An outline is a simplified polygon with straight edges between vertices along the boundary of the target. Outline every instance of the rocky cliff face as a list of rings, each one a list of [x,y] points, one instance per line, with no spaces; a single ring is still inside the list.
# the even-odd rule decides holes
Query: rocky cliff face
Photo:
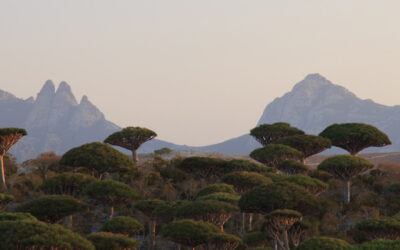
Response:
[[[73,94],[69,85],[65,82],[61,82],[57,90],[53,82],[49,80],[44,85],[40,92],[37,95],[36,99],[32,98],[25,100],[20,99],[4,91],[0,91],[0,123],[0,127],[7,127],[12,126],[26,128],[29,135],[25,137],[13,147],[11,151],[17,158],[20,161],[35,157],[40,153],[49,151],[53,151],[60,154],[75,146],[92,141],[101,141],[111,133],[118,130],[118,126],[106,120],[103,114],[84,96],[79,104],[77,102]]]

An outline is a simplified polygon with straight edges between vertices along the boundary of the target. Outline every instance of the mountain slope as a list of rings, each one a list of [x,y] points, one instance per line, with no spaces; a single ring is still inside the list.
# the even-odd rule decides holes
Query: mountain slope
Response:
[[[22,127],[27,129],[29,135],[25,137],[13,147],[12,151],[19,161],[35,157],[41,152],[52,151],[61,154],[73,147],[92,141],[102,141],[110,134],[120,129],[117,125],[105,119],[104,114],[84,96],[78,104],[68,83],[62,82],[56,91],[53,82],[47,81],[35,99],[31,97],[25,100],[20,99],[9,93],[0,90],[0,127]],[[386,106],[375,103],[371,100],[363,100],[343,87],[332,83],[318,74],[310,74],[303,80],[295,85],[291,91],[267,105],[260,119],[258,124],[285,121],[311,134],[317,134],[332,123],[355,122],[361,122],[374,125],[389,135],[393,145],[382,148],[372,148],[365,152],[381,152],[400,151],[400,133],[398,129],[400,125],[400,106]],[[215,152],[235,154],[247,154],[261,145],[247,134],[217,144],[201,147],[192,147],[184,145],[178,145],[168,142],[155,139],[144,144],[139,148],[139,153],[148,153],[163,147],[168,147],[175,150],[193,150],[205,152]]]
[[[332,83],[321,75],[317,74],[310,74],[303,80],[295,85],[292,90],[281,97],[277,98],[266,107],[257,125],[265,123],[286,122],[311,134],[318,134],[329,125],[334,123],[355,122],[367,123],[375,126],[389,135],[393,145],[381,148],[371,148],[364,152],[388,152],[400,151],[400,133],[398,129],[400,125],[400,106],[387,106],[375,103],[371,100],[363,100],[343,87]],[[218,144],[199,148],[198,150],[205,151],[211,151],[216,149],[220,152],[247,154],[256,148],[260,146],[250,135],[244,135],[243,136],[222,142]]]
[[[53,82],[49,80],[45,84],[35,99],[31,98],[24,100],[2,91],[0,93],[0,111],[2,114],[0,120],[1,127],[22,127],[27,129],[29,135],[22,139],[13,147],[11,151],[17,158],[20,161],[35,157],[41,152],[52,151],[61,154],[73,147],[88,142],[101,140],[111,133],[118,130],[118,126],[106,120],[101,112],[84,96],[79,104],[71,91],[70,86],[63,81],[56,90]]]

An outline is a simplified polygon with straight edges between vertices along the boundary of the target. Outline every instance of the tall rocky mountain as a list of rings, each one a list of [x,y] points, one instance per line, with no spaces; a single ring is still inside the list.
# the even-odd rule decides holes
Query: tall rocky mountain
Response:
[[[57,90],[55,88],[53,82],[49,80],[45,84],[35,99],[31,97],[25,100],[20,99],[9,93],[0,90],[0,127],[20,127],[24,128],[28,131],[28,135],[20,140],[10,151],[16,156],[19,162],[20,161],[35,157],[40,153],[49,151],[53,151],[60,154],[75,146],[88,142],[102,140],[111,133],[118,130],[118,126],[106,120],[103,114],[90,102],[86,96],[78,103],[72,93],[69,85],[65,82],[61,82]]]
[[[326,127],[334,123],[357,122],[367,123],[375,126],[387,134],[392,141],[392,145],[381,148],[371,148],[362,152],[379,152],[400,151],[400,106],[387,106],[375,103],[371,100],[362,100],[342,86],[336,85],[331,82],[319,74],[310,74],[303,80],[295,85],[292,90],[281,97],[277,98],[266,107],[257,125],[265,123],[287,122],[294,126],[299,128],[310,134],[318,134]],[[214,151],[228,153],[234,153],[247,154],[261,145],[248,135],[244,135],[218,144],[195,149],[202,151]],[[342,151],[336,148],[335,152]],[[326,152],[334,152],[331,150]]]
[[[9,93],[0,90],[0,127],[20,127],[28,129],[28,135],[15,145],[11,151],[20,161],[35,157],[42,152],[52,151],[61,154],[73,147],[92,141],[102,141],[110,134],[120,129],[117,125],[106,120],[103,114],[90,102],[86,96],[78,103],[71,91],[70,85],[62,81],[56,91],[53,82],[47,81],[36,98],[20,99]],[[362,100],[343,87],[332,83],[319,74],[310,74],[303,80],[295,85],[292,90],[281,97],[277,98],[266,107],[257,125],[284,121],[303,130],[307,133],[317,134],[330,124],[348,122],[361,122],[374,125],[389,135],[393,145],[386,147],[368,149],[375,152],[390,151],[400,151],[400,133],[398,129],[400,125],[400,106],[386,106],[375,103],[371,100]],[[250,135],[246,134],[217,144],[201,147],[192,147],[184,145],[178,145],[157,139],[147,142],[140,147],[139,152],[147,153],[163,147],[168,147],[175,150],[190,150],[239,154],[247,154],[261,145],[253,139]]]

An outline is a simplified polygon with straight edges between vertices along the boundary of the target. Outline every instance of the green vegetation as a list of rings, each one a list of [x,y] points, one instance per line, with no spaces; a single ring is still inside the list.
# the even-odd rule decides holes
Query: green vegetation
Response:
[[[215,234],[219,233],[218,228],[211,224],[202,221],[184,220],[179,220],[170,223],[165,226],[162,231],[163,236],[177,243],[190,247],[194,248],[197,246],[210,242]]]
[[[126,127],[120,131],[112,134],[106,138],[104,142],[130,150],[132,153],[132,157],[135,163],[138,163],[139,161],[137,150],[141,145],[147,141],[154,139],[157,135],[155,132],[149,129],[140,127]]]
[[[82,194],[84,188],[88,185],[96,181],[94,177],[87,175],[79,173],[73,173],[67,172],[55,176],[45,180],[40,187],[46,194],[65,195],[69,195],[75,197],[80,197]]]
[[[379,162],[380,158],[373,155],[375,167],[365,159],[352,155],[318,156],[309,161],[309,166],[303,165],[302,160],[329,147],[329,139],[308,135],[286,123],[263,124],[254,130],[265,144],[263,148],[257,149],[250,154],[253,159],[244,160],[248,156],[234,156],[242,159],[221,159],[217,157],[182,157],[178,152],[165,157],[158,156],[170,150],[162,149],[143,158],[137,167],[132,159],[107,144],[98,142],[85,144],[70,150],[62,156],[47,152],[20,164],[9,152],[3,157],[7,188],[0,186],[0,249],[52,249],[56,250],[63,249],[151,249],[245,250],[344,249],[400,249],[400,181],[399,166],[395,163]],[[121,131],[112,136],[117,141],[124,142],[127,148],[134,138]],[[365,141],[348,143],[359,148],[366,145]],[[343,203],[343,181],[345,185],[345,198]],[[353,136],[360,136],[360,130]],[[348,134],[346,138],[354,138]]]
[[[60,160],[60,164],[73,167],[77,169],[83,168],[87,170],[86,172],[96,177],[101,180],[102,176],[106,173],[119,173],[123,174],[128,173],[133,173],[138,172],[136,168],[133,161],[126,155],[120,152],[108,145],[103,143],[97,142],[86,144],[72,149],[65,153]]]
[[[214,193],[224,193],[235,194],[235,191],[232,185],[226,184],[211,184],[202,189],[197,193],[196,197],[199,197],[207,195]]]
[[[333,146],[339,147],[347,151],[352,155],[356,155],[362,150],[368,147],[380,147],[392,144],[387,135],[375,127],[371,125],[360,123],[344,123],[342,124],[335,124],[328,126],[325,130],[320,133],[320,136],[327,138],[331,140]]]
[[[241,172],[235,172],[225,175],[222,179],[222,181],[233,186],[234,187],[236,192],[240,194],[242,194],[259,185],[272,183],[271,179],[265,176],[258,173],[243,171],[239,171]]]
[[[135,199],[140,198],[136,191],[129,186],[123,183],[117,181],[111,180],[106,180],[104,181],[98,181],[90,184],[84,189],[84,193],[91,198],[105,203],[110,206],[110,218],[112,218],[114,213],[114,206]]]
[[[317,250],[321,249],[328,250],[346,250],[351,249],[351,245],[345,241],[344,240],[327,237],[315,237],[306,240],[299,245],[296,249],[297,250]]]
[[[269,124],[263,124],[255,128],[254,128],[250,131],[250,135],[254,137],[256,140],[264,146],[274,143],[278,140],[285,137],[304,134],[304,132],[294,127],[291,127],[290,124],[282,122],[277,122],[279,123]]]
[[[0,154],[1,178],[0,180],[4,188],[7,189],[6,178],[6,176],[4,164],[4,157],[10,148],[22,138],[22,137],[27,135],[27,131],[25,129],[19,128],[0,128]]]
[[[40,220],[51,223],[54,223],[58,221],[67,216],[72,215],[85,209],[86,205],[70,196],[64,195],[44,195],[40,197],[25,203],[17,207],[16,210],[18,212],[23,212],[31,214]]]
[[[250,157],[254,159],[271,167],[275,167],[280,163],[286,160],[292,159],[295,160],[300,160],[303,158],[303,154],[299,151],[295,149],[285,145],[275,144],[270,144],[266,146],[255,150],[250,153]]]
[[[321,152],[331,147],[331,142],[329,139],[319,136],[312,135],[308,135],[302,134],[304,135],[296,135],[283,138],[276,141],[276,144],[281,144],[289,146],[303,153],[303,164],[305,164],[305,159],[313,155]]]
[[[135,219],[133,217],[125,216],[116,216],[107,221],[101,228],[100,231],[104,232],[108,232],[127,235],[137,234],[143,230],[143,225]]]
[[[160,155],[171,153],[173,151],[169,148],[165,147],[154,151],[155,154]]]
[[[284,209],[282,210],[274,210],[273,212],[269,213],[265,216],[265,221],[263,229],[267,232],[268,236],[274,239],[279,245],[281,249],[290,250],[289,240],[288,235],[288,230],[297,222],[301,219],[302,215],[298,212],[293,210]]]
[[[4,220],[0,221],[0,243],[1,241],[0,250],[15,249],[71,249],[94,250],[94,246],[90,242],[79,235],[57,224],[51,225],[30,219],[24,219],[20,220]]]
[[[277,165],[276,168],[281,172],[286,174],[287,175],[300,174],[304,174],[308,172],[308,168],[305,165],[298,161],[294,160],[285,160]]]
[[[0,193],[0,208],[1,210],[5,210],[8,204],[14,200],[14,196],[8,194],[4,194]]]
[[[308,176],[297,174],[284,179],[284,181],[294,183],[300,186],[302,186],[313,195],[317,196],[323,192],[328,189],[328,184],[325,183],[317,179]]]
[[[108,232],[101,232],[97,233],[92,233],[88,236],[88,240],[90,240],[93,244],[95,246],[96,250],[118,250],[122,249],[131,250],[136,249],[137,244],[138,246],[138,241],[121,234],[116,234]]]
[[[239,201],[239,206],[242,211],[249,213],[257,213],[266,214],[278,209],[291,209],[299,211],[305,214],[312,212],[319,206],[318,202],[313,195],[312,195],[303,187],[293,183],[283,182],[279,182],[266,185],[263,185],[256,187],[243,195]]]
[[[373,168],[373,164],[366,160],[362,158],[350,155],[340,155],[338,156],[330,157],[319,164],[318,169],[325,171],[330,173],[336,177],[342,179],[344,182],[344,202],[349,204],[350,200],[350,196],[351,190],[350,192],[351,179],[356,176],[365,171]]]
[[[195,200],[197,201],[187,203],[181,206],[176,212],[176,216],[183,218],[188,218],[198,220],[202,220],[213,224],[219,227],[223,232],[223,226],[234,214],[239,212],[239,208],[236,206],[229,203],[224,202],[215,200]]]

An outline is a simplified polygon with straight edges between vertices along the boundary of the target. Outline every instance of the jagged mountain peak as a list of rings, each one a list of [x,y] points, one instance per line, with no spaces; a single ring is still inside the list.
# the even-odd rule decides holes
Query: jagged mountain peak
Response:
[[[75,97],[72,92],[70,85],[69,85],[64,81],[62,81],[59,86],[56,92],[56,101],[61,102],[65,102],[69,104],[74,106],[78,105],[77,101],[76,101]]]
[[[63,81],[59,84],[59,86],[56,93],[72,93],[70,85],[67,82]]]
[[[47,80],[40,91],[38,95],[49,95],[49,94],[51,95],[55,94],[55,86],[52,80]]]
[[[83,95],[80,102],[80,105],[83,105],[87,103],[90,103],[90,101],[89,101],[87,96],[85,95]]]

